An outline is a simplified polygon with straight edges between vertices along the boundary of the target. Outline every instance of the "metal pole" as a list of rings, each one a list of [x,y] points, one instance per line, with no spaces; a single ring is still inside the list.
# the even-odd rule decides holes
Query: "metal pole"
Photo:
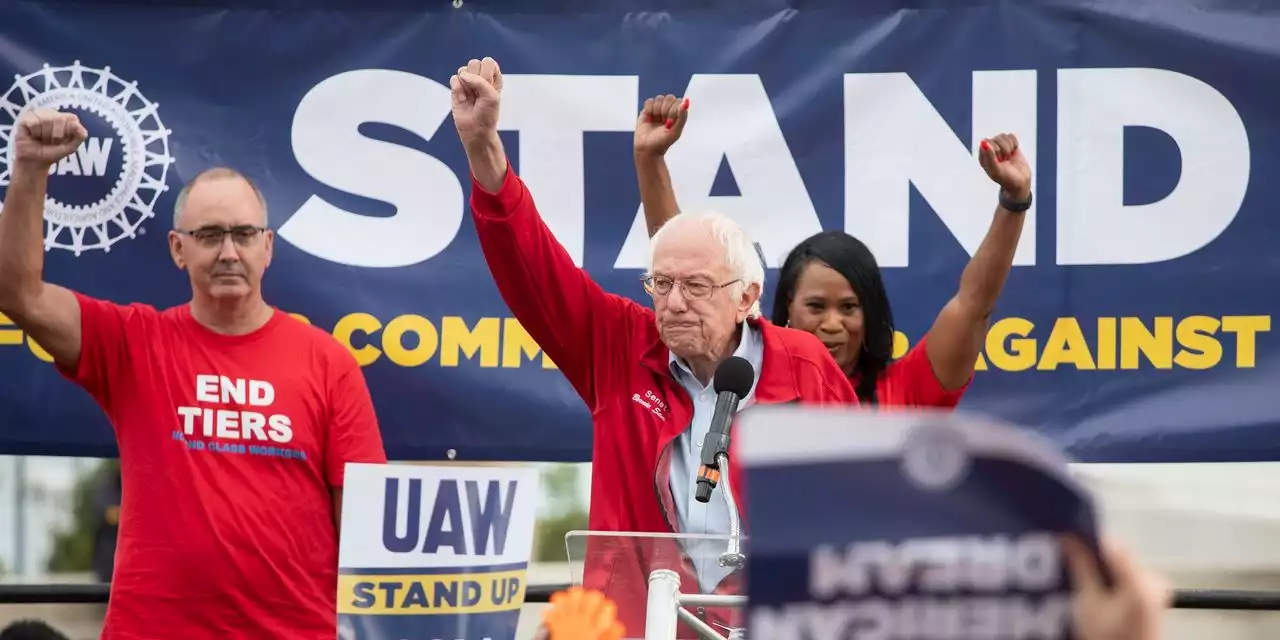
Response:
[[[672,640],[676,639],[678,598],[680,585],[680,576],[674,571],[663,569],[652,571],[649,577],[649,587],[647,597],[647,611],[644,636],[646,640]]]
[[[14,566],[15,574],[23,578],[27,577],[26,547],[27,507],[26,501],[27,495],[26,486],[27,482],[26,465],[26,456],[16,456],[14,465],[16,481],[15,486],[14,548],[15,552]]]
[[[702,640],[726,640],[725,636],[720,635],[714,628],[685,609],[677,606],[675,610],[679,619],[692,627]]]

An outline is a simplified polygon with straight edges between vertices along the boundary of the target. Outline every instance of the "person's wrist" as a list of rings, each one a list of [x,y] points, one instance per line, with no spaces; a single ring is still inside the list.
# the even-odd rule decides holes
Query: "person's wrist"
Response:
[[[472,135],[463,140],[464,149],[469,157],[485,155],[489,154],[495,149],[501,149],[501,140],[497,130],[491,130]]]
[[[661,150],[647,147],[635,147],[634,152],[635,158],[639,161],[653,162],[664,159],[665,154],[665,150]]]
[[[36,178],[47,177],[52,164],[48,163],[33,161],[15,161],[11,168],[11,181],[14,182]]]
[[[1012,188],[1002,185],[1002,190],[1006,199],[1013,202],[1024,202],[1031,197],[1031,189],[1029,184],[1027,185],[1019,185]]]

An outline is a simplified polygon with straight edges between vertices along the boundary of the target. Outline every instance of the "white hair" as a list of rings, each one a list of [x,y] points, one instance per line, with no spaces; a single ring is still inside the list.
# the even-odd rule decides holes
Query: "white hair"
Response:
[[[660,227],[651,238],[648,268],[652,269],[654,255],[663,237],[687,232],[686,227],[698,226],[706,230],[724,248],[728,267],[732,278],[738,280],[731,288],[732,295],[737,296],[754,283],[762,294],[764,288],[765,272],[754,243],[744,230],[731,218],[721,213],[708,211],[703,212],[679,214]],[[761,316],[759,296],[748,311],[747,317],[756,318]]]

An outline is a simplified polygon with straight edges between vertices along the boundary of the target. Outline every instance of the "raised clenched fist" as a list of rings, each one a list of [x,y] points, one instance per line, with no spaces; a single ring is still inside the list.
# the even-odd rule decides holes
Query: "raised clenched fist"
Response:
[[[1032,179],[1031,167],[1019,148],[1016,136],[1008,133],[1003,133],[991,138],[984,139],[980,144],[979,162],[990,178],[1002,187],[1007,195],[1016,200],[1024,200],[1030,195]]]
[[[36,167],[43,170],[74,152],[87,137],[87,131],[74,113],[62,113],[52,109],[34,109],[21,115],[15,126],[15,156],[12,160],[14,164]]]
[[[680,99],[670,94],[656,96],[647,100],[637,120],[634,141],[634,149],[637,154],[663,155],[679,138],[687,120],[690,102],[688,98]]]
[[[453,118],[461,141],[466,145],[496,133],[499,116],[500,96],[503,84],[502,74],[497,62],[492,57],[486,57],[482,60],[471,59],[466,66],[460,67],[455,75],[450,78]]]

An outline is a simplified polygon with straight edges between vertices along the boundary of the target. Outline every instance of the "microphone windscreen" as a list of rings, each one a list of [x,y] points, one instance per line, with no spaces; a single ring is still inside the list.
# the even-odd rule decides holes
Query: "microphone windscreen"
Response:
[[[753,385],[755,372],[750,363],[744,358],[737,356],[732,356],[721,363],[714,372],[713,383],[714,389],[716,393],[730,392],[742,398],[749,394]]]

